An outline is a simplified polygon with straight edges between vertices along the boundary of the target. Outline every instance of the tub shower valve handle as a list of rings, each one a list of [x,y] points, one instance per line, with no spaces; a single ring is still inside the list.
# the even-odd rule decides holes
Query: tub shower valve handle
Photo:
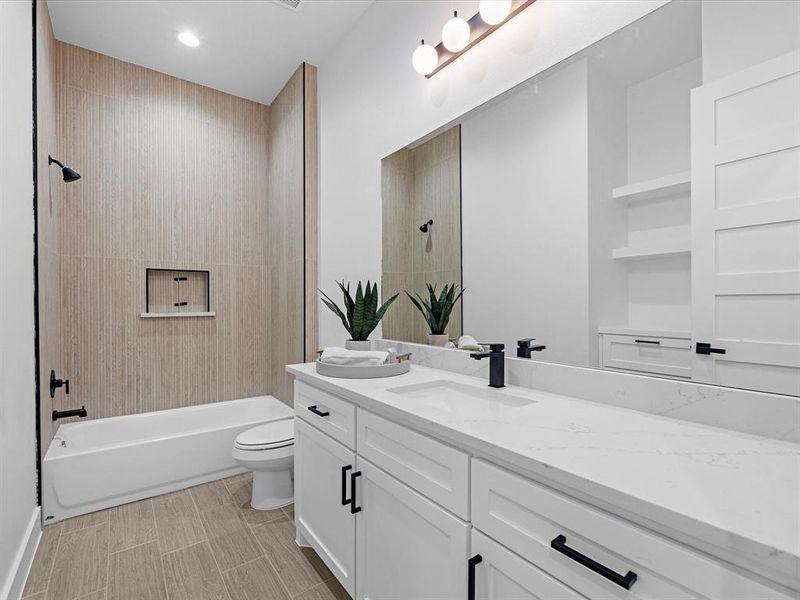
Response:
[[[56,390],[61,387],[65,387],[65,394],[69,395],[70,391],[68,379],[57,379],[54,370],[51,370],[50,377],[49,387],[50,391],[50,397],[54,399]]]

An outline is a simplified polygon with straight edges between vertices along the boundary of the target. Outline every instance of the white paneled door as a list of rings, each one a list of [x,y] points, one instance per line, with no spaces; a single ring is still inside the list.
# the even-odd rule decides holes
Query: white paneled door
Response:
[[[692,326],[695,346],[692,380],[800,396],[800,52],[793,52],[697,88],[692,93]]]

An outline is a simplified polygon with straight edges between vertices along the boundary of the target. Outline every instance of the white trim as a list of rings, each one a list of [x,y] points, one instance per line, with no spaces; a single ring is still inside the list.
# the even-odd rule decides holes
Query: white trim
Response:
[[[42,532],[40,518],[40,508],[36,507],[31,516],[24,538],[20,544],[7,580],[0,592],[0,600],[19,600],[21,596],[31,568],[36,551],[40,541]]]

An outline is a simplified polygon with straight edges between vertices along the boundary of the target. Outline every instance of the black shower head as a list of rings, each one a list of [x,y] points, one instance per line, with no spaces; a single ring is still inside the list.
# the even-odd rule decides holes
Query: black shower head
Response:
[[[429,227],[433,225],[433,221],[431,218],[430,220],[423,224],[419,227],[420,231],[424,233],[428,233]]]
[[[63,181],[66,183],[74,182],[81,178],[80,174],[73,169],[69,167],[64,166],[61,162],[55,159],[48,155],[48,164],[57,164],[62,170]]]

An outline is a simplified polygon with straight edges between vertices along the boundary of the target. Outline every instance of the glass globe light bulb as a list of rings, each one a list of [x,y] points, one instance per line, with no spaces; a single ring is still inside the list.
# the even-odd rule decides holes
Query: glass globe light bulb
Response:
[[[415,71],[421,75],[427,75],[433,72],[437,66],[439,58],[438,53],[434,47],[424,43],[423,39],[420,45],[416,48],[412,56],[412,64]]]
[[[459,17],[455,11],[454,16],[446,22],[442,30],[442,42],[446,49],[452,52],[459,52],[464,49],[468,45],[470,38],[470,25],[463,19]]]
[[[504,21],[508,16],[511,10],[512,0],[481,0],[479,6],[479,12],[482,20],[489,25],[496,25]]]

